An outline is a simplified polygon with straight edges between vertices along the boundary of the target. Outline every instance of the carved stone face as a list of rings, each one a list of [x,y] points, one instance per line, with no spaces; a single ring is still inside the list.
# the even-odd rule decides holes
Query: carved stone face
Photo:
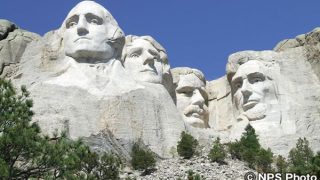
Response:
[[[177,103],[177,107],[181,112],[186,123],[187,123],[195,127],[198,127],[203,128],[207,127],[208,117],[208,108],[206,104],[207,96],[205,89],[205,85],[203,81],[202,81],[194,74],[188,74],[186,75],[180,75],[180,79],[177,85],[176,92]]]
[[[233,96],[236,108],[243,114],[248,117],[249,120],[257,120],[265,118],[267,112],[272,104],[277,101],[275,88],[274,83],[271,78],[266,75],[266,67],[260,62],[256,60],[252,60],[247,62],[240,66],[236,73],[233,77],[231,83],[233,91]]]
[[[9,30],[12,24],[10,22],[6,20],[0,20],[0,40],[1,40],[5,37]]]
[[[142,39],[135,39],[130,45],[126,46],[127,55],[124,61],[124,65],[126,70],[132,74],[135,80],[144,82],[157,83],[161,83],[162,81],[163,69],[163,64],[160,58],[160,55],[158,51],[151,43],[146,40]]]
[[[108,37],[108,32],[110,27],[109,22],[107,18],[106,9],[92,1],[83,1],[70,11],[65,21],[65,29],[64,35],[65,51],[66,55],[70,56],[77,60],[82,61],[88,61],[92,60],[96,61],[110,59],[114,54],[114,48],[107,42],[112,37]]]

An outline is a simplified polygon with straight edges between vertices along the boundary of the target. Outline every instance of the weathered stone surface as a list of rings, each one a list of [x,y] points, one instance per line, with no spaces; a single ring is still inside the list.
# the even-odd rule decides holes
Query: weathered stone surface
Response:
[[[92,1],[82,1],[69,13],[59,29],[49,32],[41,38],[37,35],[20,29],[8,21],[0,20],[0,75],[12,79],[16,86],[26,85],[34,102],[34,120],[40,124],[44,134],[52,135],[56,132],[66,131],[68,136],[73,139],[81,137],[96,151],[113,151],[121,155],[125,159],[130,159],[130,149],[134,141],[142,141],[144,145],[162,157],[172,157],[175,153],[175,148],[181,132],[187,130],[203,144],[207,144],[218,136],[225,142],[238,139],[249,122],[257,131],[261,144],[266,148],[270,147],[275,153],[286,155],[300,137],[307,137],[315,151],[320,150],[319,130],[320,126],[320,29],[316,27],[313,31],[280,42],[272,51],[245,51],[232,54],[228,60],[226,76],[207,82],[201,71],[189,68],[178,68],[170,69],[165,49],[150,36],[125,36],[115,19],[104,7]],[[231,178],[232,176],[220,176],[224,178]]]
[[[122,47],[124,42],[124,34],[109,12],[98,4],[92,1],[82,1],[74,8],[70,12],[60,29],[47,33],[40,41],[30,43],[22,57],[17,71],[10,77],[17,86],[24,84],[29,90],[34,101],[34,121],[37,121],[45,134],[51,135],[57,132],[66,131],[68,136],[73,139],[82,137],[94,149],[98,151],[115,151],[128,160],[131,146],[135,142],[141,140],[144,145],[162,157],[171,157],[180,135],[181,131],[185,130],[184,122],[176,108],[173,100],[162,84],[137,82],[125,70],[120,60]]]
[[[301,47],[305,49],[306,50],[305,54],[307,59],[306,60],[311,64],[313,72],[320,78],[320,64],[319,66],[320,58],[320,44],[319,46],[320,38],[320,29],[319,27],[314,29],[310,32],[296,36],[295,39],[291,39],[285,40],[277,44],[275,48],[273,49],[276,51],[284,51],[297,47]]]
[[[232,54],[229,58],[229,63],[227,67],[228,77],[231,89],[231,98],[226,96],[224,101],[220,103],[209,103],[210,115],[210,120],[226,122],[230,122],[229,117],[213,118],[214,114],[221,114],[223,110],[218,110],[214,107],[227,106],[227,98],[232,99],[232,111],[227,112],[233,115],[233,124],[225,131],[229,131],[229,140],[236,139],[240,137],[245,126],[249,123],[256,129],[261,143],[265,148],[269,147],[276,153],[287,154],[291,148],[295,145],[296,140],[300,137],[306,137],[310,140],[314,150],[319,150],[320,145],[318,140],[319,138],[316,132],[319,125],[319,88],[319,80],[313,71],[308,59],[307,50],[303,47],[294,47],[280,52],[268,51],[245,51]],[[217,84],[208,88],[209,94],[218,94],[219,90],[213,89],[228,89],[228,85],[214,81],[208,84]],[[216,126],[222,126],[221,129],[224,129],[224,124],[215,123]],[[255,103],[249,106],[250,100],[254,100]],[[210,97],[213,99],[218,95]]]
[[[40,37],[39,35],[20,29],[13,23],[7,20],[1,19],[0,20],[0,76],[2,77],[6,77],[11,75],[12,71],[14,71],[14,64],[18,63],[28,44],[32,41],[36,41],[41,38]]]
[[[209,101],[209,126],[216,131],[225,131],[229,129],[232,124],[234,124],[233,112],[232,111],[232,106],[231,89],[228,83],[226,76],[224,76],[220,78],[219,79],[207,82],[206,89],[208,93]]]

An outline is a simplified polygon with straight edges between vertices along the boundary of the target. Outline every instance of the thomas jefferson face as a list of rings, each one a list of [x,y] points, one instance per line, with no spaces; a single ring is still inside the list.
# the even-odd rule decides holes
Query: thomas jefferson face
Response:
[[[108,37],[108,31],[110,31],[110,24],[108,21],[106,11],[103,7],[91,1],[83,1],[70,11],[64,24],[66,29],[64,35],[65,51],[66,55],[70,56],[77,60],[83,60],[88,61],[89,59],[100,60],[104,60],[109,59],[113,56],[114,52],[114,48],[108,44],[108,40],[112,37]]]
[[[151,43],[146,40],[142,39],[135,39],[130,45],[126,46],[127,50],[127,55],[124,61],[124,65],[126,70],[130,72],[137,81],[140,81],[154,83],[161,83],[162,81],[163,69],[163,64],[160,58],[160,55],[158,51]]]
[[[177,101],[177,107],[182,113],[183,117],[186,122],[187,123],[195,127],[205,128],[208,120],[208,108],[206,104],[207,96],[205,89],[205,85],[203,81],[202,81],[194,74],[189,74],[185,75],[180,75],[180,79],[177,85],[176,91]]]
[[[264,118],[266,114],[269,107],[276,98],[275,93],[275,88],[271,78],[266,75],[266,70],[264,65],[260,62],[256,60],[251,60],[241,65],[232,79],[231,83],[233,91],[235,104],[237,109],[251,120],[258,120]]]
[[[0,19],[0,40],[1,40],[5,37],[9,30],[11,26],[12,25],[9,21]]]

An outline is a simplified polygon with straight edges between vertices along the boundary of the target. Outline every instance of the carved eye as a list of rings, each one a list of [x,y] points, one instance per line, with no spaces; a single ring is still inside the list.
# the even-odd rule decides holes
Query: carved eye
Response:
[[[262,82],[263,81],[262,78],[258,77],[255,77],[252,81],[253,83]]]
[[[91,19],[90,22],[91,24],[95,24],[98,25],[99,24],[99,20],[97,19]]]
[[[75,22],[69,22],[67,26],[69,27],[67,28],[70,28],[76,26],[78,24]]]
[[[129,55],[129,57],[134,58],[136,58],[140,56],[138,53],[133,53]]]
[[[96,25],[100,25],[103,24],[103,19],[100,17],[94,14],[90,13],[89,13],[85,15],[85,17],[88,23]]]
[[[232,85],[235,90],[236,90],[242,87],[242,80],[237,80],[233,82],[232,81]]]
[[[177,93],[183,96],[187,97],[191,97],[192,96],[194,91],[187,88],[183,88],[178,90],[177,89]]]
[[[193,95],[193,92],[187,91],[183,91],[178,93],[181,94],[185,96],[190,97]]]
[[[239,82],[235,84],[234,87],[237,88],[237,89],[242,87],[242,83]]]
[[[66,28],[68,29],[73,27],[77,25],[79,20],[79,16],[77,15],[73,15],[75,16],[72,16],[69,18],[68,19],[66,22]]]

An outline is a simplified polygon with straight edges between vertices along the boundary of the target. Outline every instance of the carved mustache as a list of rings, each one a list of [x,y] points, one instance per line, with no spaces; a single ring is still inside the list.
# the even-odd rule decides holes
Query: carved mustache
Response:
[[[194,113],[196,113],[200,115],[203,115],[207,112],[205,108],[203,108],[205,107],[201,108],[197,105],[189,105],[189,106],[185,108],[183,113],[185,114],[183,115],[190,116]]]

